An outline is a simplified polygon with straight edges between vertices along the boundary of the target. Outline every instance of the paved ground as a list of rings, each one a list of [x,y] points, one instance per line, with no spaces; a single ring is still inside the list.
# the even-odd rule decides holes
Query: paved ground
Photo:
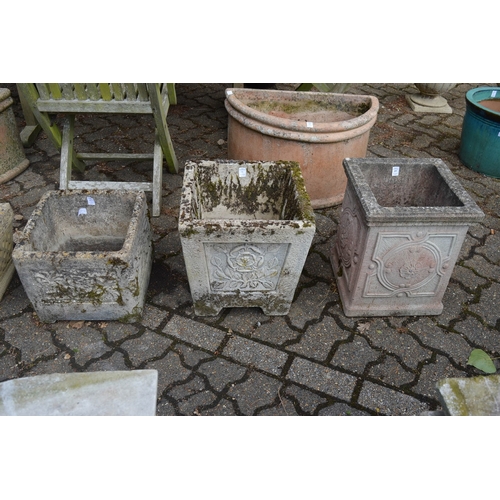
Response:
[[[445,95],[454,112],[450,115],[416,114],[406,105],[405,94],[418,92],[411,84],[352,84],[347,92],[376,95],[381,104],[378,120],[371,132],[368,155],[379,157],[442,157],[486,214],[483,222],[470,228],[444,299],[444,313],[435,317],[346,318],[343,313],[328,258],[329,248],[337,230],[339,207],[316,211],[317,232],[288,316],[270,318],[257,309],[229,309],[212,319],[194,317],[177,228],[177,213],[182,175],[164,175],[163,215],[153,220],[155,257],[143,320],[132,325],[115,322],[74,322],[40,323],[16,274],[0,304],[0,380],[59,372],[155,368],[159,373],[157,415],[415,415],[440,409],[434,384],[443,377],[476,375],[481,373],[466,364],[472,348],[482,348],[493,356],[500,356],[500,199],[500,181],[477,174],[461,165],[458,154],[466,91],[481,84],[461,84]],[[171,108],[168,122],[181,166],[188,159],[227,158],[227,115],[223,104],[225,84],[177,84],[178,105]],[[31,166],[14,180],[0,186],[0,201],[9,201],[16,215],[15,230],[21,231],[42,194],[58,187],[58,153],[42,133],[32,147],[25,150]],[[117,147],[142,151],[145,147],[140,130],[153,127],[148,119],[131,117],[85,118],[79,121],[76,142],[96,149],[110,132]],[[150,171],[142,164],[116,170],[99,163],[87,171],[90,178],[141,179]],[[14,108],[20,127],[24,124],[14,85],[0,84],[11,89],[16,101]]]

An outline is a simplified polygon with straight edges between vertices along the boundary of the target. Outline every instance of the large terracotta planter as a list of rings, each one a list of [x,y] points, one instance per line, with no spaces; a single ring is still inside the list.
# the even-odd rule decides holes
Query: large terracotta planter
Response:
[[[22,233],[22,239],[15,247],[12,255],[19,277],[30,300],[40,319],[45,322],[53,322],[59,320],[118,320],[126,322],[136,321],[142,314],[152,261],[152,244],[146,196],[144,192],[112,190],[58,191],[47,192],[39,202]]]
[[[348,180],[338,231],[331,252],[331,260],[345,314],[351,316],[438,315],[443,309],[442,299],[469,226],[483,218],[483,213],[444,163],[438,159],[345,159],[344,165]]]
[[[29,166],[29,160],[26,159],[24,151],[17,128],[11,105],[13,104],[9,89],[0,88],[0,184],[9,181],[22,172]]]
[[[268,315],[283,315],[288,312],[315,232],[315,218],[298,164],[291,162],[240,162],[219,160],[215,161],[187,162],[185,168],[180,209],[179,230],[184,258],[195,312],[199,316],[214,316],[227,307],[259,307]]]
[[[1,203],[0,206],[0,302],[10,282],[15,269],[12,259],[13,241],[13,212],[11,206],[7,203]]]
[[[370,130],[376,121],[379,105],[377,97],[355,95],[312,92],[240,89],[227,89],[225,105],[228,112],[228,155],[229,159],[266,161],[273,160],[289,160],[299,162],[313,208],[323,208],[341,203],[345,192],[346,180],[341,161],[347,157],[364,157],[366,154]]]

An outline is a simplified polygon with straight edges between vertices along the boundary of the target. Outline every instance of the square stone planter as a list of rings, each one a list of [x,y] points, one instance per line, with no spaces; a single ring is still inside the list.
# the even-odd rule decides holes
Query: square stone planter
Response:
[[[14,247],[13,258],[16,269],[27,294],[41,320],[47,322],[59,320],[108,320],[135,321],[141,316],[152,263],[151,233],[145,193],[135,191],[111,191],[90,190],[86,191],[50,191],[42,197],[25,227],[21,241]]]
[[[442,299],[470,224],[479,221],[485,216],[441,159],[364,159],[344,159],[344,166],[348,181],[337,234],[331,252],[331,261],[346,316],[436,315],[441,313],[443,308]]]
[[[10,282],[15,269],[12,258],[13,242],[13,212],[11,206],[7,203],[1,203],[0,206],[0,301],[1,301],[6,289]]]
[[[315,232],[315,218],[299,166],[296,162],[253,162],[216,160],[218,161],[186,162],[180,208],[179,229],[185,263],[196,316],[215,316],[225,307],[260,307],[266,315],[283,315],[288,312]]]

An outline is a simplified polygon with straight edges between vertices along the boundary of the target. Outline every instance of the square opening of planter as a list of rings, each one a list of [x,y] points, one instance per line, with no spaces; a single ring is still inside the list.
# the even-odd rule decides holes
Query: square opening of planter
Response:
[[[345,314],[350,316],[417,315],[441,314],[443,308],[442,299],[470,224],[479,221],[485,216],[441,159],[383,159],[361,158],[343,160],[348,181],[336,238],[332,247],[331,258]]]
[[[41,320],[48,322],[59,320],[111,320],[134,321],[141,316],[152,263],[151,233],[145,193],[136,191],[104,191],[98,190],[76,191],[50,191],[42,197],[25,227],[22,238],[13,251],[14,264],[28,296]]]
[[[179,229],[185,262],[196,315],[217,315],[224,307],[260,307],[267,315],[282,315],[288,312],[315,230],[315,218],[299,166],[296,162],[252,162],[216,160],[217,161],[186,162],[180,210]]]

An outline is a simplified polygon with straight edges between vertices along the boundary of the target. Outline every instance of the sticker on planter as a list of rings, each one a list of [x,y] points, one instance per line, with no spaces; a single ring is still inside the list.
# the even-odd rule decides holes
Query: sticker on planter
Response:
[[[85,208],[80,208],[78,212],[78,216],[82,215],[86,215],[87,213],[87,209]]]
[[[247,171],[246,167],[239,167],[239,177],[246,177]]]
[[[229,90],[227,93],[227,95],[232,95],[233,93],[233,92]]]
[[[497,91],[495,90],[493,90],[491,96],[492,97],[496,97]]]
[[[93,198],[89,196],[88,198],[87,196],[87,201],[88,205],[93,205],[91,206],[95,205],[95,202]]]
[[[306,124],[307,127],[309,128],[313,128],[314,126],[313,122],[311,122],[307,121]]]
[[[392,176],[399,176],[400,168],[399,166],[393,166],[392,169]]]

